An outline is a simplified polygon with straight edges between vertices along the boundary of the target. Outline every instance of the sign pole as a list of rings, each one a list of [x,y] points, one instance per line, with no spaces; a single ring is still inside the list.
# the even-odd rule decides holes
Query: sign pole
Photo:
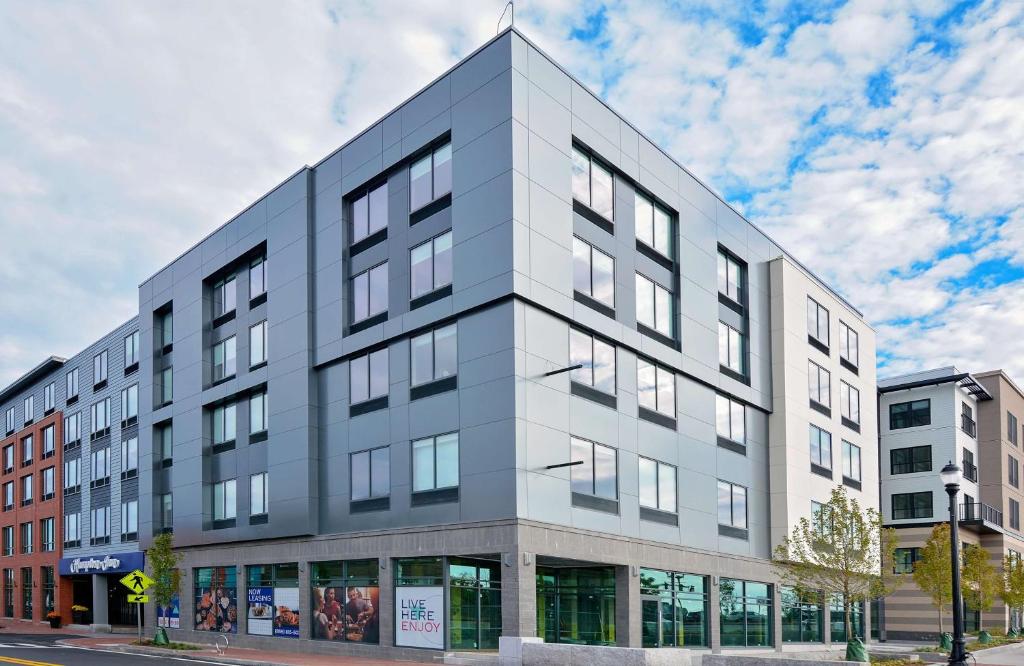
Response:
[[[138,641],[141,646],[142,642],[142,629],[141,616],[145,605],[140,603],[141,604],[136,604],[137,613],[138,633]]]

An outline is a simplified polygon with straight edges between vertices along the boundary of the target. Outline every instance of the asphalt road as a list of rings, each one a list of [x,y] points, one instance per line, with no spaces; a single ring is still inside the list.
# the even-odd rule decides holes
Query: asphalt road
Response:
[[[190,663],[223,665],[216,662],[182,658],[171,656],[153,656],[110,652],[99,650],[68,647],[57,645],[56,641],[69,636],[50,636],[43,634],[5,634],[0,637],[0,666],[15,664],[22,666],[128,666],[172,664],[179,666]]]

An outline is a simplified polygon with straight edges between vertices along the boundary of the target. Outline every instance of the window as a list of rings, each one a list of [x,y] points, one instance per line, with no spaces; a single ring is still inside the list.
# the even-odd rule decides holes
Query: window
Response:
[[[411,364],[412,386],[418,385],[456,375],[458,359],[457,354],[457,324],[452,324],[412,338],[411,343],[412,360]]]
[[[972,438],[976,437],[977,435],[976,423],[973,418],[973,407],[966,402],[962,402],[961,423],[961,429]]]
[[[1009,412],[1007,412],[1007,437],[1011,444],[1015,446],[1018,444],[1018,421],[1016,416]]]
[[[921,548],[917,547],[912,547],[908,548],[896,548],[894,554],[894,573],[899,574],[909,574],[913,573],[916,563],[922,559],[921,554]]]
[[[267,323],[265,319],[249,328],[250,367],[255,367],[267,361]]]
[[[235,375],[236,371],[236,337],[232,336],[215,344],[213,348],[213,381],[218,381]]]
[[[81,436],[80,425],[80,413],[76,413],[64,417],[63,444],[65,450],[77,446],[80,441]]]
[[[658,284],[638,273],[636,273],[636,282],[637,301],[636,308],[638,323],[667,337],[672,337],[673,328],[672,323],[673,313],[671,292]]]
[[[718,291],[736,303],[743,304],[745,299],[744,287],[745,283],[745,265],[730,254],[720,249],[718,253]]]
[[[418,492],[459,486],[459,449],[458,432],[416,440],[412,443],[413,455],[413,491]]]
[[[94,377],[93,381],[94,385],[98,385],[107,380],[108,373],[107,352],[108,351],[105,350],[94,356]]]
[[[675,418],[675,376],[672,371],[637,357],[637,380],[638,402],[640,407]]]
[[[11,473],[15,468],[15,446],[12,444],[3,449],[3,473]]]
[[[20,552],[23,554],[31,554],[34,549],[33,523],[29,522],[20,524],[20,537],[21,547]]]
[[[139,353],[140,331],[135,331],[124,338],[124,356],[125,368],[128,368],[139,362]]]
[[[12,407],[7,410],[5,414],[5,418],[6,432],[9,434],[14,432],[16,427],[15,424],[15,409]]]
[[[722,578],[720,584],[720,624],[721,646],[726,647],[765,647],[773,645],[773,609],[772,586],[762,583]]]
[[[801,594],[796,588],[786,586],[781,587],[782,641],[787,642],[819,643],[823,642],[822,626],[823,620],[822,611],[819,595],[812,593]]]
[[[858,333],[841,320],[839,321],[839,337],[840,355],[841,361],[845,361],[855,369],[859,367],[859,349],[858,345],[859,337]]]
[[[812,424],[809,427],[810,455],[811,463],[823,469],[831,471],[832,467],[832,453],[831,434],[828,432]]]
[[[591,298],[608,307],[613,309],[615,305],[614,292],[614,260],[607,254],[578,238],[573,237],[573,282],[574,290]]]
[[[80,513],[74,513],[64,515],[64,527],[63,531],[64,543],[64,548],[72,548],[80,546],[81,542],[80,527]]]
[[[173,312],[170,309],[157,315],[156,337],[160,348],[166,348],[173,343]]]
[[[858,389],[841,380],[840,385],[841,416],[854,424],[860,424],[860,394]]]
[[[415,211],[434,200],[450,192],[452,187],[452,151],[451,144],[447,143],[412,163],[410,169],[410,210]]]
[[[388,264],[385,262],[359,274],[352,278],[353,306],[353,321],[358,322],[388,310]]]
[[[76,368],[66,373],[66,399],[70,399],[78,396],[79,387],[78,374],[78,369]]]
[[[613,500],[617,500],[617,452],[613,448],[585,440],[573,437],[571,441],[571,458],[574,463],[581,462],[571,467],[570,479],[572,492]]]
[[[26,506],[31,504],[34,499],[34,479],[32,474],[21,477],[21,506]]]
[[[134,384],[121,391],[121,422],[122,426],[131,424],[137,422],[138,416],[138,384]]]
[[[81,460],[78,458],[64,460],[64,467],[63,484],[64,496],[69,495],[79,491],[81,483]]]
[[[44,459],[52,456],[55,452],[55,426],[51,424],[42,430],[42,458]]]
[[[890,430],[929,425],[930,421],[930,399],[912,401],[889,405]]]
[[[121,469],[121,478],[124,479],[136,476],[138,471],[138,437],[131,437],[121,442],[121,453],[120,457]]]
[[[808,385],[810,401],[825,407],[831,407],[830,396],[830,372],[812,361],[808,361]]]
[[[932,492],[918,492],[914,493],[892,494],[892,516],[893,520],[930,518],[933,514]]]
[[[922,446],[894,449],[890,450],[891,468],[891,475],[932,471],[932,459],[931,446]]]
[[[9,526],[2,527],[2,552],[3,556],[12,556],[14,553],[14,525]]]
[[[388,395],[389,389],[389,350],[385,348],[351,359],[349,363],[350,377],[350,404],[355,404],[379,397]]]
[[[215,319],[236,310],[236,285],[235,276],[232,275],[216,282],[213,287],[213,318]]]
[[[1007,455],[1008,469],[1008,481],[1010,485],[1016,488],[1019,488],[1020,479],[1019,478],[1019,461],[1011,455]]]
[[[172,493],[165,493],[157,496],[158,524],[161,529],[166,530],[173,528],[173,498]]]
[[[109,543],[110,539],[110,507],[99,507],[92,509],[90,513],[92,530],[91,535],[90,544],[93,545]]]
[[[42,500],[47,500],[53,498],[55,494],[55,468],[51,466],[42,470],[41,474],[42,484]]]
[[[265,255],[259,255],[251,260],[249,274],[249,295],[251,300],[266,293],[267,285],[267,274],[266,270],[267,264],[267,260]]]
[[[449,231],[411,249],[410,254],[411,290],[411,298],[414,299],[441,288],[452,283],[452,232]]]
[[[747,488],[726,481],[718,480],[718,521],[720,525],[743,529],[747,529]]]
[[[974,453],[964,447],[963,452],[962,461],[963,475],[965,479],[975,482],[978,482],[978,470],[974,463]]]
[[[829,311],[812,298],[808,296],[807,303],[807,315],[808,335],[811,340],[816,341],[826,348],[829,346]]]
[[[672,513],[677,513],[676,488],[677,477],[676,467],[647,458],[639,457],[639,500],[641,507],[646,507]]]
[[[23,403],[24,409],[24,424],[30,424],[34,419],[34,396],[29,395],[25,398]]]
[[[154,454],[155,460],[160,462],[166,467],[173,461],[173,429],[170,422],[154,428]]]
[[[21,466],[25,467],[29,465],[33,462],[34,454],[34,439],[32,435],[28,435],[21,440],[22,449]]]
[[[236,406],[233,402],[225,405],[221,405],[214,408],[212,418],[213,444],[216,445],[229,443],[234,441],[236,437]]]
[[[250,516],[262,516],[268,514],[269,498],[268,473],[264,472],[250,475]]]
[[[746,358],[745,337],[740,331],[720,321],[719,326],[719,360],[721,366],[741,375],[745,375]]]
[[[672,258],[672,218],[668,212],[638,191],[635,195],[635,234],[637,239],[660,254],[668,258]]]
[[[47,414],[51,412],[55,407],[55,382],[49,382],[44,388],[44,413]]]
[[[353,231],[352,242],[355,243],[387,227],[388,217],[388,188],[386,182],[369,191],[353,201],[352,207]]]
[[[570,355],[569,362],[570,366],[581,365],[582,367],[570,371],[571,380],[594,388],[612,395],[616,395],[616,351],[614,346],[581,331],[574,329],[570,329]]]
[[[861,481],[861,451],[860,447],[847,441],[842,440],[843,464],[843,474],[844,478],[859,482]]]
[[[121,542],[138,540],[138,500],[132,500],[121,503]]]
[[[14,481],[4,483],[3,488],[4,497],[3,498],[3,507],[4,511],[12,510],[14,507]]]
[[[355,501],[390,496],[390,447],[382,447],[376,449],[354,453],[351,458],[351,499]]]
[[[1008,499],[1009,509],[1009,520],[1011,529],[1020,530],[1020,506],[1018,501],[1013,499]]]
[[[92,432],[92,439],[97,438],[108,433],[110,424],[110,399],[106,398],[93,404],[91,408]]]
[[[216,482],[213,486],[213,499],[212,512],[214,521],[233,520],[236,516],[236,479],[230,479],[224,481]]]
[[[572,192],[574,198],[609,220],[614,220],[613,187],[613,180],[612,173],[589,155],[573,146],[572,151]]]
[[[171,403],[173,399],[173,368],[168,367],[161,371],[157,385],[157,390],[158,406],[163,406]]]
[[[91,487],[103,485],[109,480],[110,470],[110,450],[108,446],[91,452],[91,468],[92,472],[91,481]]]
[[[267,393],[265,391],[252,395],[249,400],[250,414],[250,434],[266,432],[268,428],[268,412]]]

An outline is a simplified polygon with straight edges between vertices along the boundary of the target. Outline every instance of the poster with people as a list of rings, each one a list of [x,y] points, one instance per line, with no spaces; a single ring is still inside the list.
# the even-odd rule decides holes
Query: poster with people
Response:
[[[170,603],[166,605],[158,605],[158,619],[157,617],[158,626],[167,628],[180,629],[180,599],[178,593],[174,593],[171,598]]]
[[[205,631],[221,633],[237,633],[237,604],[234,566],[197,569],[195,583],[195,617],[194,626],[196,631]]]
[[[444,649],[444,588],[439,586],[411,586],[409,587],[396,587],[395,630],[395,645],[399,646],[438,649]]]
[[[283,637],[299,638],[299,606],[298,587],[249,587],[247,594],[247,630],[249,634]]]
[[[313,618],[313,638],[323,640],[341,640],[353,642],[379,643],[379,586],[331,586],[329,587],[313,587],[312,592]]]

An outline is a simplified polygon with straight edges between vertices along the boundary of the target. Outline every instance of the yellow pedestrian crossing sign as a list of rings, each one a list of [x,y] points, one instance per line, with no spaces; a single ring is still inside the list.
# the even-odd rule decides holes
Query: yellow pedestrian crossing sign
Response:
[[[129,594],[127,597],[127,603],[149,603],[149,595],[144,595]]]
[[[136,595],[141,595],[143,592],[154,584],[153,580],[140,570],[136,569],[119,580],[127,588]]]

